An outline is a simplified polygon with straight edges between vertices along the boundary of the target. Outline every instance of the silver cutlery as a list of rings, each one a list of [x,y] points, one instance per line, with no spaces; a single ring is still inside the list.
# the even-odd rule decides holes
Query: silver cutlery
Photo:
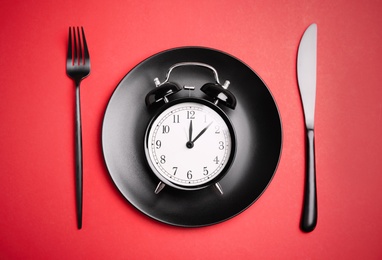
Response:
[[[315,103],[316,95],[316,75],[317,53],[317,24],[311,24],[306,30],[301,40],[298,51],[297,64],[297,73],[298,83],[302,101],[305,121],[306,143],[306,171],[303,206],[301,222],[301,229],[305,232],[309,232],[313,231],[317,223],[317,199],[316,180],[315,157],[314,126]]]
[[[76,117],[75,143],[76,179],[76,199],[77,221],[78,230],[82,228],[82,215],[83,193],[83,177],[82,144],[81,116],[80,105],[80,84],[83,79],[89,75],[90,71],[90,58],[83,27],[79,28],[80,27],[69,27],[68,49],[66,63],[66,71],[68,76],[74,81],[76,89],[76,107],[75,111]]]

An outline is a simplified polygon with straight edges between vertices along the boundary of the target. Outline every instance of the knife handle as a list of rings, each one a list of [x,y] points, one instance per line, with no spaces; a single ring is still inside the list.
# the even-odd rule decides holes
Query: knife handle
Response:
[[[301,223],[301,229],[305,232],[309,232],[313,231],[316,226],[317,222],[317,194],[316,187],[315,164],[315,156],[314,133],[314,129],[307,129],[307,143],[306,141],[307,148],[306,150],[307,154],[307,170],[306,174],[304,196],[303,209]]]

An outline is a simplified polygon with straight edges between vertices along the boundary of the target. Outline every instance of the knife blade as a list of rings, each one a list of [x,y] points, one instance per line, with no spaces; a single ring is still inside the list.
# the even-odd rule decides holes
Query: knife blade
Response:
[[[314,130],[315,101],[316,99],[316,77],[317,55],[317,26],[314,22],[306,30],[300,42],[297,59],[297,77],[303,108],[305,123],[306,145],[306,172],[304,188],[304,196],[301,223],[301,229],[305,232],[309,232],[313,231],[317,224],[317,199],[316,180],[315,153]]]

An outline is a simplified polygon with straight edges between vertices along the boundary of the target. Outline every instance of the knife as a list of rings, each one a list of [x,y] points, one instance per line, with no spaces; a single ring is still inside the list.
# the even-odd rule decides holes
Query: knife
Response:
[[[315,159],[314,124],[315,103],[316,95],[316,80],[317,46],[317,26],[314,22],[306,30],[300,42],[297,59],[297,73],[298,83],[303,107],[305,122],[306,146],[306,171],[303,206],[301,222],[301,227],[302,231],[307,232],[313,231],[317,223],[317,200]]]

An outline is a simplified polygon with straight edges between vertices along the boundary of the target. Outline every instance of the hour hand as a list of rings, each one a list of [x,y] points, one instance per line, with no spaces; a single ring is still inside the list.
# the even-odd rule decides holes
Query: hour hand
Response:
[[[210,126],[213,122],[209,123],[195,138],[193,138],[195,139],[190,142],[194,143],[202,134],[204,134],[206,131]]]

